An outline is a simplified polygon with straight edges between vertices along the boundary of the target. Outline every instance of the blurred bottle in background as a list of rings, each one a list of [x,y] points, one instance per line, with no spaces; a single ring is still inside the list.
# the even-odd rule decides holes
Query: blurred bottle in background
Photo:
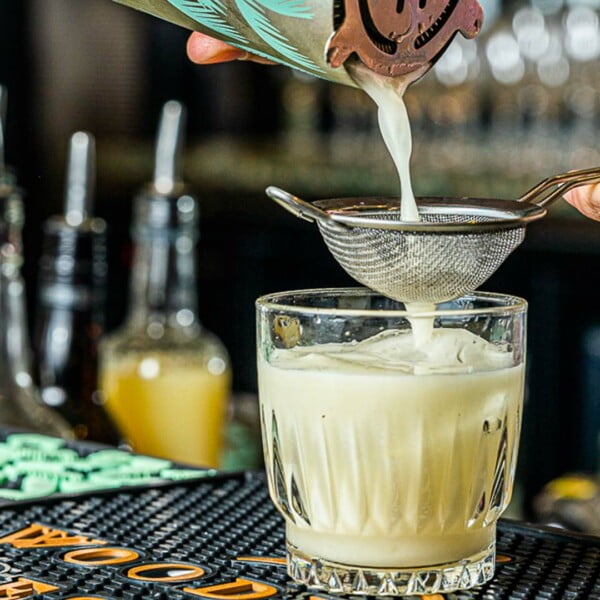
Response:
[[[101,388],[107,409],[126,439],[136,451],[187,463],[208,466],[219,466],[231,380],[228,356],[221,342],[203,328],[198,318],[195,250],[198,237],[199,206],[197,200],[186,191],[180,176],[181,151],[184,110],[181,104],[169,101],[164,107],[158,135],[154,181],[135,201],[133,231],[135,248],[129,313],[124,326],[104,340],[101,347]]]
[[[0,425],[67,438],[71,437],[70,429],[59,415],[44,406],[33,383],[25,303],[25,286],[21,275],[22,257],[23,197],[16,184],[16,177],[6,166],[4,160],[4,137],[7,96],[6,89],[0,85]]]
[[[71,137],[66,181],[64,214],[52,217],[45,224],[39,272],[38,300],[36,313],[35,346],[37,353],[37,374],[42,399],[46,405],[58,411],[70,424],[76,438],[114,444],[118,442],[118,432],[101,405],[101,396],[97,391],[97,347],[103,330],[107,264],[106,257],[105,221],[92,217],[95,180],[95,142],[93,136],[79,131]]]
[[[0,426],[13,428],[66,438],[72,437],[68,425],[59,415],[43,405],[40,399],[38,391],[34,386],[31,374],[31,365],[27,334],[27,327],[25,309],[24,283],[19,274],[22,259],[3,244],[0,253]]]

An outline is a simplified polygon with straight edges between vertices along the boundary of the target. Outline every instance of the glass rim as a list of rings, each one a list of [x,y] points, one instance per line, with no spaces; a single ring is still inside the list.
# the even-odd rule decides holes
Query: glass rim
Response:
[[[316,307],[299,304],[284,304],[282,300],[296,296],[308,296],[316,297],[329,295],[377,297],[386,298],[383,294],[365,287],[343,287],[339,288],[311,288],[271,293],[259,297],[255,303],[257,309],[299,314],[313,314],[346,317],[357,316],[418,318],[458,316],[496,315],[519,314],[527,311],[528,301],[516,295],[477,291],[461,296],[455,300],[467,299],[497,301],[498,305],[476,308],[446,308],[433,311],[411,312],[404,309],[372,309],[336,308]]]

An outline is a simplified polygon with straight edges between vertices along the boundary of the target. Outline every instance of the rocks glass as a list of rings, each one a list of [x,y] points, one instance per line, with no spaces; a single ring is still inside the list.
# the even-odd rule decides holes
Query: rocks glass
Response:
[[[264,453],[271,498],[285,519],[289,575],[296,581],[325,591],[350,594],[392,595],[444,593],[480,585],[494,576],[496,521],[508,505],[513,487],[523,399],[527,304],[521,298],[479,292],[438,306],[435,312],[412,314],[404,305],[362,288],[297,291],[268,295],[257,300],[259,389]]]

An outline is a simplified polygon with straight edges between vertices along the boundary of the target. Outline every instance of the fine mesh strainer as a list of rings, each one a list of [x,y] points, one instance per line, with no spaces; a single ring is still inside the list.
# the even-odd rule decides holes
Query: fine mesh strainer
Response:
[[[331,253],[348,274],[361,283],[395,300],[412,303],[437,304],[473,291],[486,281],[524,240],[526,225],[547,215],[546,207],[572,189],[581,185],[600,182],[600,167],[553,176],[539,183],[517,200],[427,198],[418,200],[421,222],[401,222],[398,198],[351,198],[324,200],[309,203],[276,187],[267,188],[268,196],[299,218],[316,222]]]

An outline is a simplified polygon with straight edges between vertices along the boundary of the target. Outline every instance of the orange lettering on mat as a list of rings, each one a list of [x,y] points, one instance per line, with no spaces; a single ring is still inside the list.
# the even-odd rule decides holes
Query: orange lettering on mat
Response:
[[[63,557],[64,562],[93,567],[100,566],[124,564],[133,562],[139,558],[139,553],[133,550],[124,548],[108,547],[102,548],[90,548],[74,550],[67,552]]]
[[[286,558],[273,557],[245,556],[241,556],[236,558],[237,561],[243,562],[247,562],[269,564],[285,566],[286,564]]]
[[[258,600],[276,595],[278,591],[275,587],[262,583],[240,578],[237,578],[235,582],[221,584],[200,588],[184,588],[185,592],[205,598],[216,600]]]
[[[0,585],[0,599],[4,599],[19,600],[29,598],[41,593],[52,592],[60,589],[58,587],[44,583],[24,578],[19,578],[18,581],[12,582],[6,584]]]
[[[27,548],[50,547],[93,545],[105,544],[106,542],[99,540],[91,540],[85,536],[77,535],[73,535],[67,532],[38,524],[34,524],[0,538],[0,544],[10,544],[15,548]]]
[[[149,563],[130,568],[127,573],[127,577],[133,579],[150,582],[182,582],[203,577],[205,573],[204,569],[193,565],[173,563]],[[158,570],[167,572],[165,575],[152,575],[151,573]]]
[[[497,555],[496,558],[496,563],[499,564],[504,564],[512,562],[513,560],[510,556],[502,555]]]

